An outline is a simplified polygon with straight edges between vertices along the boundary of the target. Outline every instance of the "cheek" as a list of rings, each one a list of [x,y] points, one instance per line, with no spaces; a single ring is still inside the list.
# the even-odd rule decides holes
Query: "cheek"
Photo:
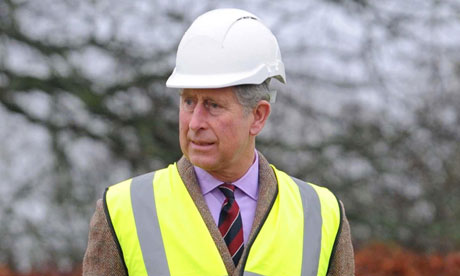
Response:
[[[238,143],[239,145],[240,140],[244,139],[246,131],[246,127],[244,124],[231,121],[227,121],[229,122],[224,122],[219,126],[221,134],[221,138],[222,138],[230,143],[228,144],[235,147]]]
[[[183,150],[186,145],[187,141],[185,140],[187,140],[188,126],[188,122],[186,116],[183,116],[183,114],[180,114],[179,119],[179,142],[182,149]]]
[[[186,123],[182,117],[180,117],[179,120],[179,141],[180,147],[182,151],[186,156],[187,154],[187,138],[186,140],[187,134],[187,128],[188,124]]]
[[[185,113],[181,112],[179,114],[179,132],[182,133],[183,131],[187,131],[188,125],[188,121],[189,121]]]

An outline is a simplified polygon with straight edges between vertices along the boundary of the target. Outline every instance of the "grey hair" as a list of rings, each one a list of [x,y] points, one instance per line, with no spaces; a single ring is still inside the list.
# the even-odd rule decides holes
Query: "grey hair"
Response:
[[[248,113],[254,108],[255,108],[260,101],[263,100],[270,102],[270,92],[269,85],[270,79],[266,79],[263,83],[259,84],[252,84],[238,85],[233,87],[236,96],[239,102],[244,108],[246,113]]]

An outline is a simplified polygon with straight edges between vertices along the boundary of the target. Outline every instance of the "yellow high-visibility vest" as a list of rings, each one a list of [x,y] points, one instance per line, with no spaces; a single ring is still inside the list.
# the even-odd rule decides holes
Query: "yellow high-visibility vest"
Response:
[[[129,275],[166,275],[179,276],[228,275],[225,266],[216,246],[195,204],[189,194],[178,172],[176,163],[164,169],[124,181],[108,188],[104,194],[105,211],[119,246],[120,252]],[[340,206],[335,196],[327,189],[291,177],[272,166],[278,181],[278,192],[273,202],[270,211],[256,237],[246,245],[250,250],[246,259],[241,259],[244,265],[241,275],[307,275],[311,276],[326,275],[337,235],[340,228],[341,216]]]

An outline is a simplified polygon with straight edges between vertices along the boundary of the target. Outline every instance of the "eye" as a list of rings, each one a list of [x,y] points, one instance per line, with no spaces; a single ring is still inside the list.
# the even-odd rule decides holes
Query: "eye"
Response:
[[[221,107],[217,104],[212,102],[208,105],[212,108],[215,109]]]
[[[193,111],[193,110],[195,106],[195,99],[191,98],[192,97],[187,97],[182,99],[182,105],[184,109],[189,111]]]
[[[215,101],[206,100],[204,104],[207,109],[212,113],[218,111],[221,107],[218,103],[214,102]]]

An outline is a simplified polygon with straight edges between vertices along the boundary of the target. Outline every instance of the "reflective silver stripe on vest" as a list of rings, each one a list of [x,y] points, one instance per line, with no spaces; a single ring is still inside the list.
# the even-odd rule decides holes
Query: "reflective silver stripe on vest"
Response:
[[[322,226],[321,205],[318,195],[312,186],[307,183],[296,178],[292,177],[298,186],[301,196],[303,206],[304,220],[304,231],[303,248],[302,269],[301,276],[317,276],[318,271],[319,259],[321,251]]]
[[[153,187],[154,172],[150,173],[133,178],[130,189],[132,206],[139,241],[141,248],[144,261],[148,275],[170,275],[161,234],[155,206]]]

